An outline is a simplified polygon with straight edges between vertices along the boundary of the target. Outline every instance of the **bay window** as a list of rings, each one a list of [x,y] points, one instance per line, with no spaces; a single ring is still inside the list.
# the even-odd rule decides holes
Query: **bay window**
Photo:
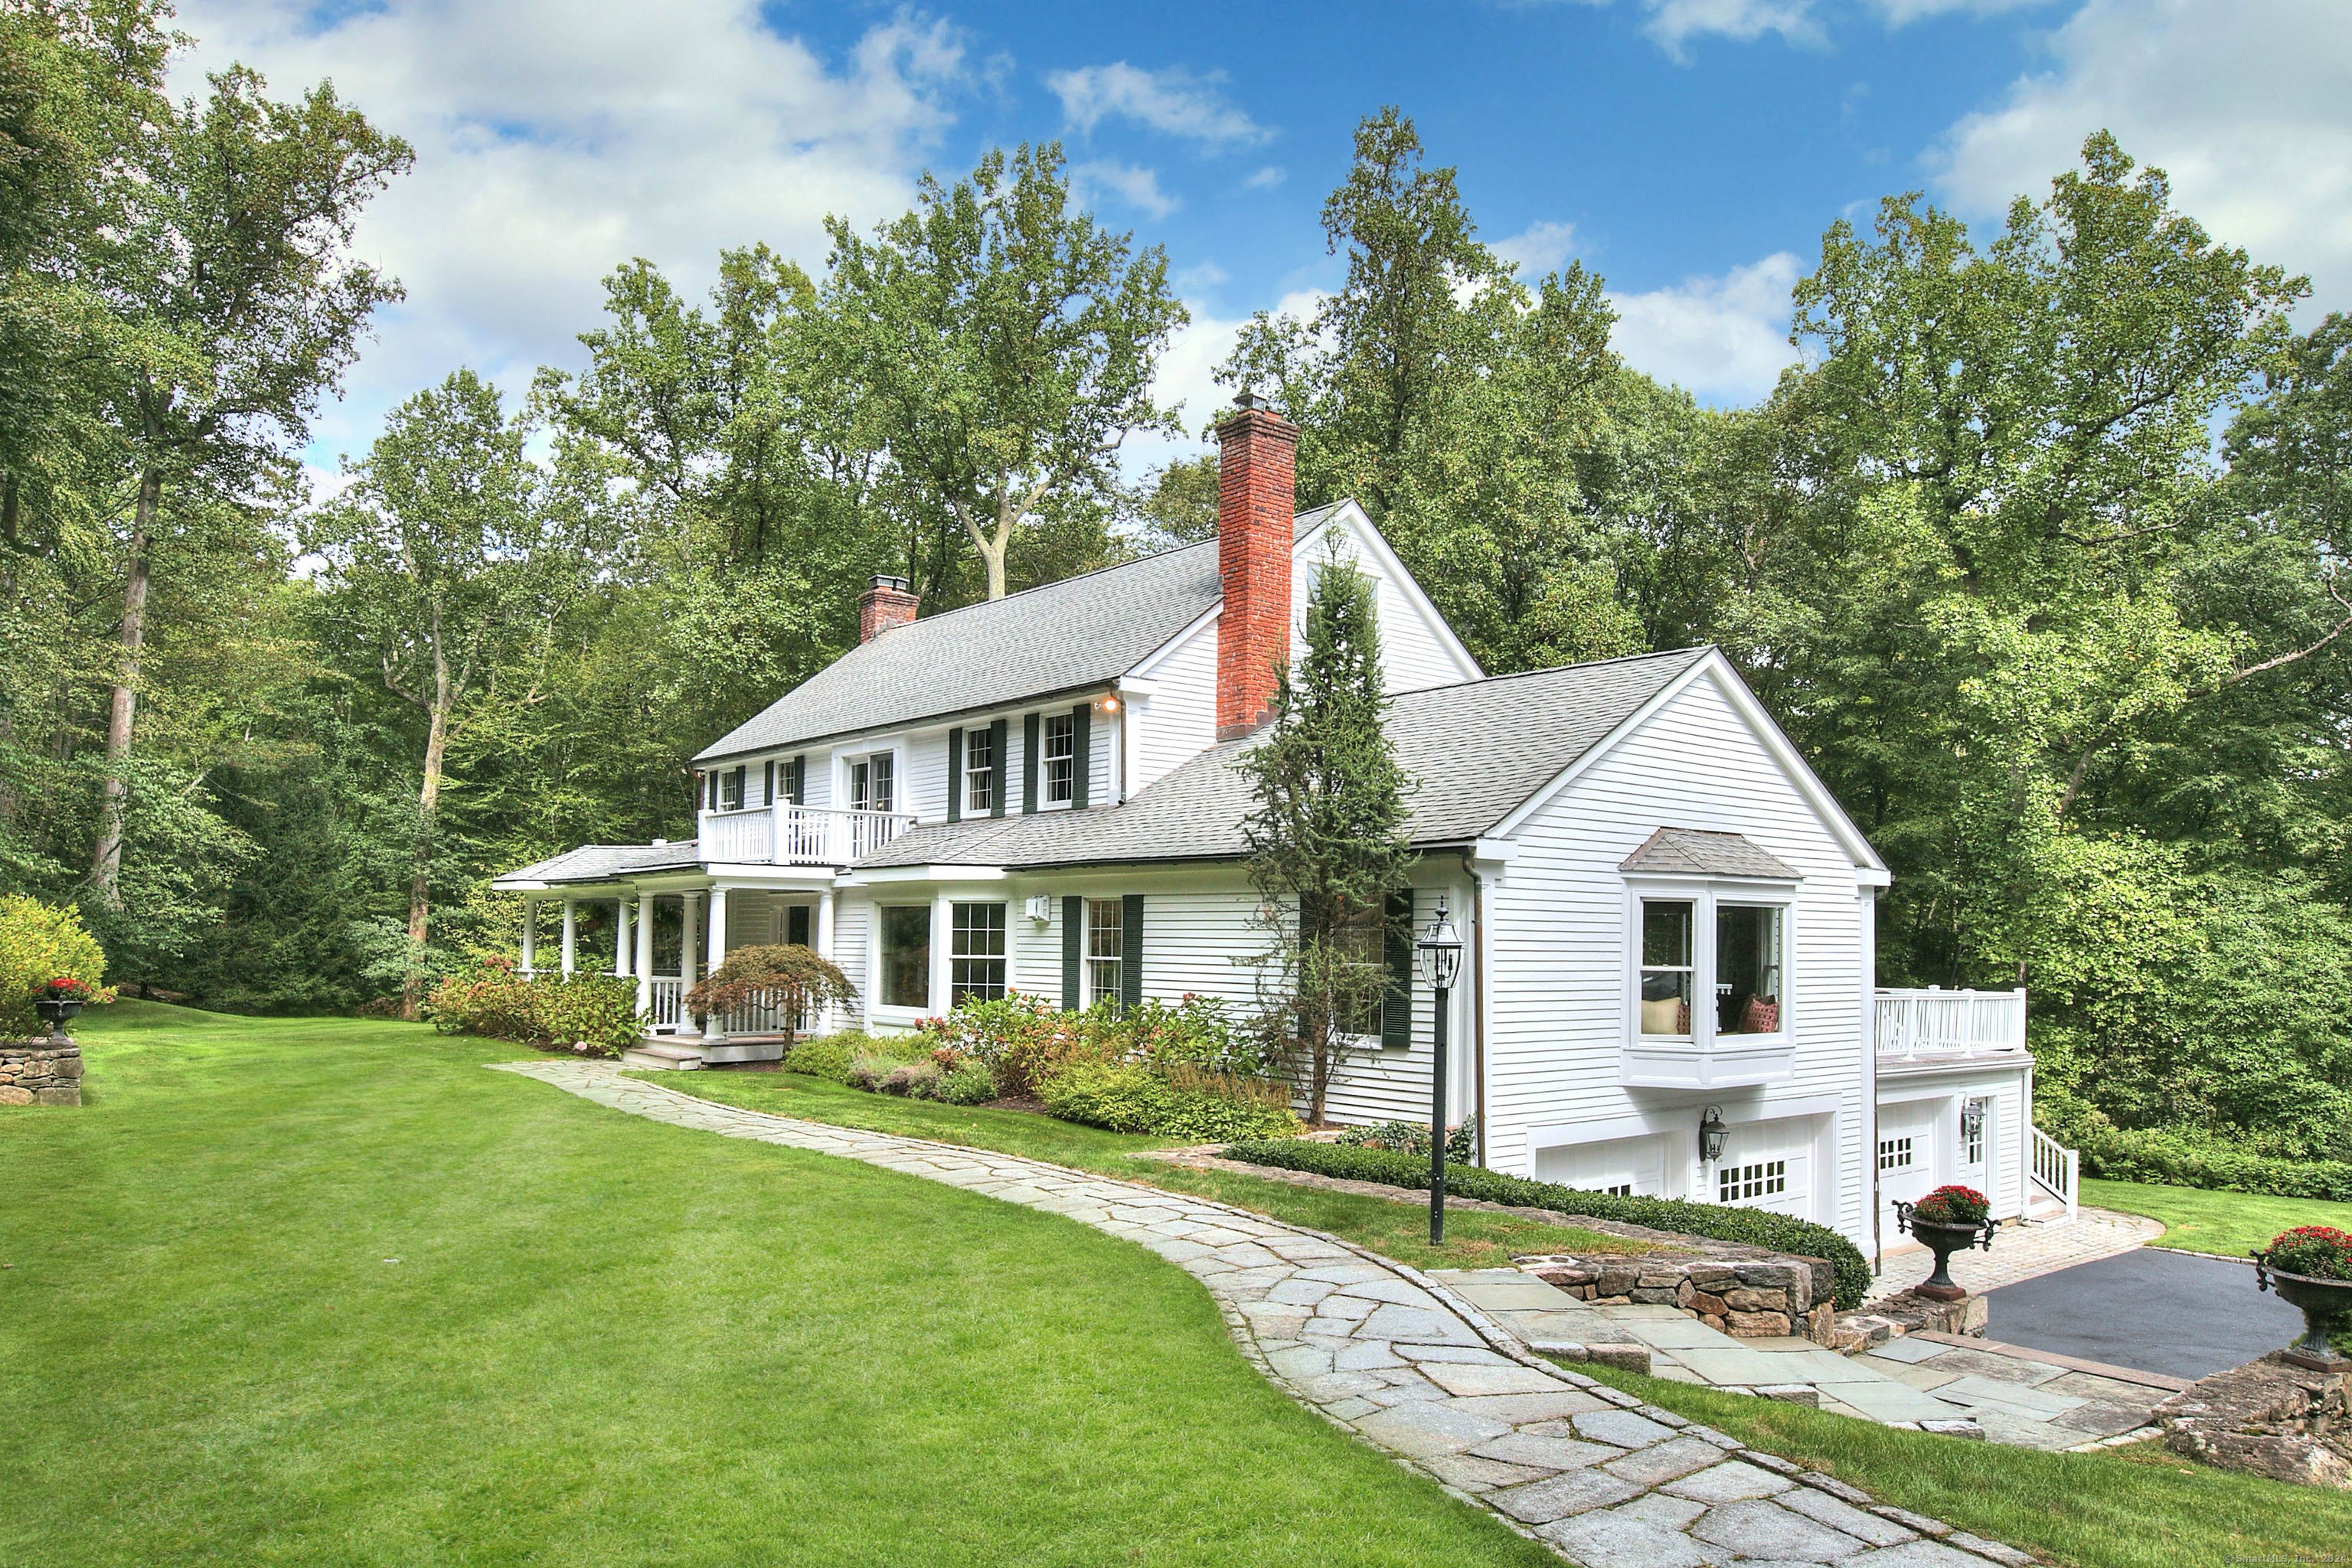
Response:
[[[1791,905],[1782,889],[1724,879],[1629,879],[1627,914],[1630,930],[1624,979],[1629,989],[1622,1080],[1629,1084],[1695,1088],[1778,1081],[1793,1070],[1788,973]]]

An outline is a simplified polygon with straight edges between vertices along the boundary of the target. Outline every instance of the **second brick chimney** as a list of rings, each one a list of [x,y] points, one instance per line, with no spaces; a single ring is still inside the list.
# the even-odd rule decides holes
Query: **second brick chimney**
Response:
[[[1266,408],[1255,396],[1245,391],[1235,397],[1236,409],[1216,426],[1220,445],[1218,534],[1223,601],[1219,625],[1215,729],[1220,742],[1245,736],[1270,718],[1277,665],[1288,662],[1290,647],[1296,448],[1299,429]]]
[[[889,629],[909,624],[916,619],[920,598],[910,591],[908,579],[887,575],[874,575],[870,588],[860,599],[860,640],[861,644]]]

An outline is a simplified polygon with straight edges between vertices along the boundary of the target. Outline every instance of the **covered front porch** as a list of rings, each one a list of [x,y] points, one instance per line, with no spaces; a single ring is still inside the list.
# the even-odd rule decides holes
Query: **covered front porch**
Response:
[[[792,1035],[826,1032],[833,1025],[828,1007],[788,1017],[780,1000],[764,995],[719,1012],[697,1016],[686,1005],[687,995],[709,971],[738,947],[780,943],[803,945],[829,957],[833,947],[831,872],[814,871],[747,879],[677,872],[629,881],[564,887],[516,888],[524,904],[520,956],[523,973],[572,975],[591,970],[634,981],[645,1037],[627,1058],[635,1067],[688,1069],[709,1064],[777,1060]],[[613,940],[609,971],[601,952],[583,961],[583,928],[609,927]]]

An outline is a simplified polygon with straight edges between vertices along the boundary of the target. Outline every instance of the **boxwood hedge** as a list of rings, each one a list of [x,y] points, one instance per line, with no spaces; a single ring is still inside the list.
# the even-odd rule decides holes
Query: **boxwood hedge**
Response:
[[[1449,1163],[1445,1177],[1448,1194],[1622,1223],[1763,1247],[1785,1254],[1827,1259],[1834,1267],[1835,1303],[1842,1311],[1859,1308],[1870,1285],[1870,1269],[1859,1248],[1835,1231],[1818,1224],[1767,1211],[1678,1200],[1595,1193]],[[1225,1148],[1226,1159],[1420,1191],[1428,1187],[1428,1158],[1392,1151],[1286,1139],[1237,1142]]]

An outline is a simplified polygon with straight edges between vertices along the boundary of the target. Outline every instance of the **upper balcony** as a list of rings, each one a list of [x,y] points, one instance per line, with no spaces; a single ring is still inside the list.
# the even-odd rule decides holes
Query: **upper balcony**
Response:
[[[1876,993],[1876,1047],[1881,1067],[1893,1063],[1945,1064],[1977,1058],[2023,1056],[2026,1052],[2027,992],[2021,987],[2009,992],[1927,989],[1878,989]]]
[[[804,806],[780,801],[772,806],[701,813],[698,821],[699,855],[705,863],[843,867],[877,851],[919,820],[911,814]]]

